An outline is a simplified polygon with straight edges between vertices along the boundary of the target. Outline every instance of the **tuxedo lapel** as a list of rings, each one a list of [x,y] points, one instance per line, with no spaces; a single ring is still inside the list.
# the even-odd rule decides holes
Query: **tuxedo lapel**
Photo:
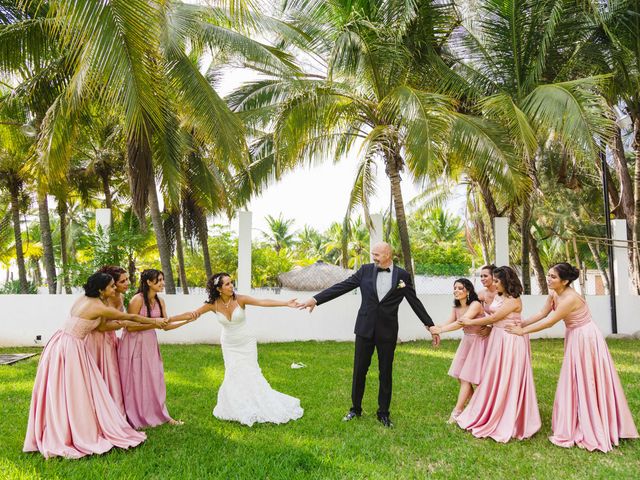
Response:
[[[398,267],[394,265],[393,267],[392,274],[391,287],[387,293],[380,301],[381,304],[387,297],[392,294],[397,287],[398,283],[399,269]]]
[[[372,288],[375,295],[375,297],[380,303],[380,299],[378,298],[377,285],[377,277],[378,273],[377,268],[374,263],[373,265],[372,263],[372,271],[371,276]]]

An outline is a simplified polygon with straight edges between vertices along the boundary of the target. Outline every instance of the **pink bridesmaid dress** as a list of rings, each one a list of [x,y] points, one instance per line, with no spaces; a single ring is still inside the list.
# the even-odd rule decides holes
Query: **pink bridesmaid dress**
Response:
[[[537,402],[531,364],[530,344],[528,336],[519,336],[510,334],[505,331],[506,326],[521,323],[521,314],[513,312],[494,324],[486,348],[481,381],[465,409],[457,418],[457,422],[460,427],[471,431],[474,436],[481,438],[489,437],[498,442],[508,442],[511,438],[522,439],[529,438],[541,428],[541,422]],[[501,296],[496,296],[490,308],[492,313],[498,310],[504,301]]]
[[[93,358],[104,380],[113,399],[123,415],[125,414],[118,361],[117,346],[118,340],[115,331],[111,331],[101,332],[95,329],[86,336],[85,341],[86,347],[88,351]]]
[[[85,341],[87,334],[98,326],[100,321],[71,316],[54,335],[43,350],[37,371],[31,402],[27,430],[23,450],[27,452],[38,451],[46,458],[57,456],[79,458],[88,455],[105,453],[114,447],[127,448],[137,446],[146,439],[146,435],[131,428],[111,396],[99,370],[86,348]]]
[[[612,359],[602,334],[593,321],[585,301],[582,307],[568,315],[564,320],[566,327],[564,357],[553,406],[551,442],[562,447],[570,447],[576,445],[589,451],[598,450],[607,452],[619,444],[619,438],[638,438],[638,433]]]
[[[166,389],[163,365],[155,329],[139,331],[124,331],[119,344],[118,357],[122,390],[126,415],[131,425],[136,428],[152,427],[160,425],[172,420],[166,406]],[[159,318],[161,314],[159,301],[156,301],[149,315],[144,303],[139,315],[155,318]]]
[[[482,366],[485,355],[488,337],[483,337],[478,335],[483,326],[471,326],[469,327],[463,327],[464,336],[457,350],[453,361],[449,370],[448,374],[453,377],[476,385],[480,383],[482,376]],[[464,314],[458,309],[454,309],[456,321]],[[484,310],[475,318],[481,318],[485,316]]]

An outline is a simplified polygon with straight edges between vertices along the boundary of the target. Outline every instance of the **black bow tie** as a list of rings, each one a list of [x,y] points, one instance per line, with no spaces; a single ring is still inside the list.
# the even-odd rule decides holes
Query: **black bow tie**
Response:
[[[377,272],[389,272],[391,271],[390,268],[387,268],[377,267]]]

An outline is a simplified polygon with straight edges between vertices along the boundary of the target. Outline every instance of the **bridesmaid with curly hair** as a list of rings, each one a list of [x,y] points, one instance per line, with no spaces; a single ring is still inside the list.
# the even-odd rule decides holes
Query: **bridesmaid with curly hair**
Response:
[[[471,431],[474,436],[481,438],[490,437],[496,441],[506,443],[512,438],[521,439],[529,438],[540,429],[541,424],[532,372],[529,337],[509,334],[506,327],[521,324],[522,301],[520,297],[523,290],[522,286],[514,270],[506,265],[495,269],[493,273],[497,294],[490,308],[491,314],[485,317],[476,319],[462,319],[458,322],[465,327],[484,325],[493,325],[492,332],[489,336],[482,374],[482,380],[466,408],[457,418],[457,422],[460,427]]]

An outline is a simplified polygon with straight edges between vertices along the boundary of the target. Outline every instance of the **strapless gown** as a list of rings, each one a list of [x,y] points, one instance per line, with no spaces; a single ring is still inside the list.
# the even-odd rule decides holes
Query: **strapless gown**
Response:
[[[576,445],[591,451],[598,450],[605,452],[612,450],[613,445],[618,445],[620,438],[638,438],[638,433],[620,381],[606,343],[602,334],[593,321],[588,307],[585,302],[581,308],[568,315],[564,320],[566,328],[564,356],[553,407],[551,442],[562,447],[570,447]]]
[[[453,377],[476,385],[480,383],[482,376],[482,369],[488,341],[488,337],[479,336],[482,326],[470,326],[463,328],[464,335],[458,348],[450,368],[448,374]],[[456,320],[462,317],[463,313],[458,309],[454,309]],[[483,309],[477,318],[481,318],[485,316],[485,312]]]
[[[113,447],[127,448],[136,446],[146,440],[146,435],[133,429],[128,423],[110,394],[102,375],[85,345],[85,336],[98,326],[100,321],[71,316],[65,323],[62,329],[56,332],[43,350],[38,366],[30,407],[27,430],[23,450],[27,452],[38,451],[46,458],[57,456],[79,458],[87,455],[105,453]]]
[[[489,336],[482,372],[482,379],[467,406],[457,418],[459,426],[470,431],[475,436],[481,438],[489,437],[499,442],[506,442],[513,438],[520,439],[529,438],[540,429],[541,423],[533,378],[529,337],[513,335],[505,331],[505,327],[512,324],[520,324],[522,314],[513,312],[503,319],[495,323]],[[498,310],[503,302],[502,297],[496,296],[491,306],[492,313]]]
[[[221,345],[225,369],[223,382],[218,392],[217,403],[212,413],[217,419],[236,421],[249,426],[255,423],[274,423],[279,424],[301,418],[304,412],[298,399],[274,390],[263,376],[258,363],[256,338],[251,334],[245,318],[245,310],[236,306],[229,321],[223,314],[216,312],[215,316],[222,326]]]
[[[95,329],[85,337],[85,343],[88,351],[92,356],[106,383],[110,393],[123,415],[125,415],[124,405],[122,392],[117,350],[118,346],[118,340],[115,331],[110,331],[102,332]]]
[[[124,404],[127,418],[130,424],[136,428],[154,427],[168,422],[172,420],[166,405],[166,387],[163,363],[155,329],[138,331],[124,331],[118,347],[118,359]],[[157,300],[149,313],[145,304],[141,307],[140,315],[158,319],[161,315],[159,303]]]

